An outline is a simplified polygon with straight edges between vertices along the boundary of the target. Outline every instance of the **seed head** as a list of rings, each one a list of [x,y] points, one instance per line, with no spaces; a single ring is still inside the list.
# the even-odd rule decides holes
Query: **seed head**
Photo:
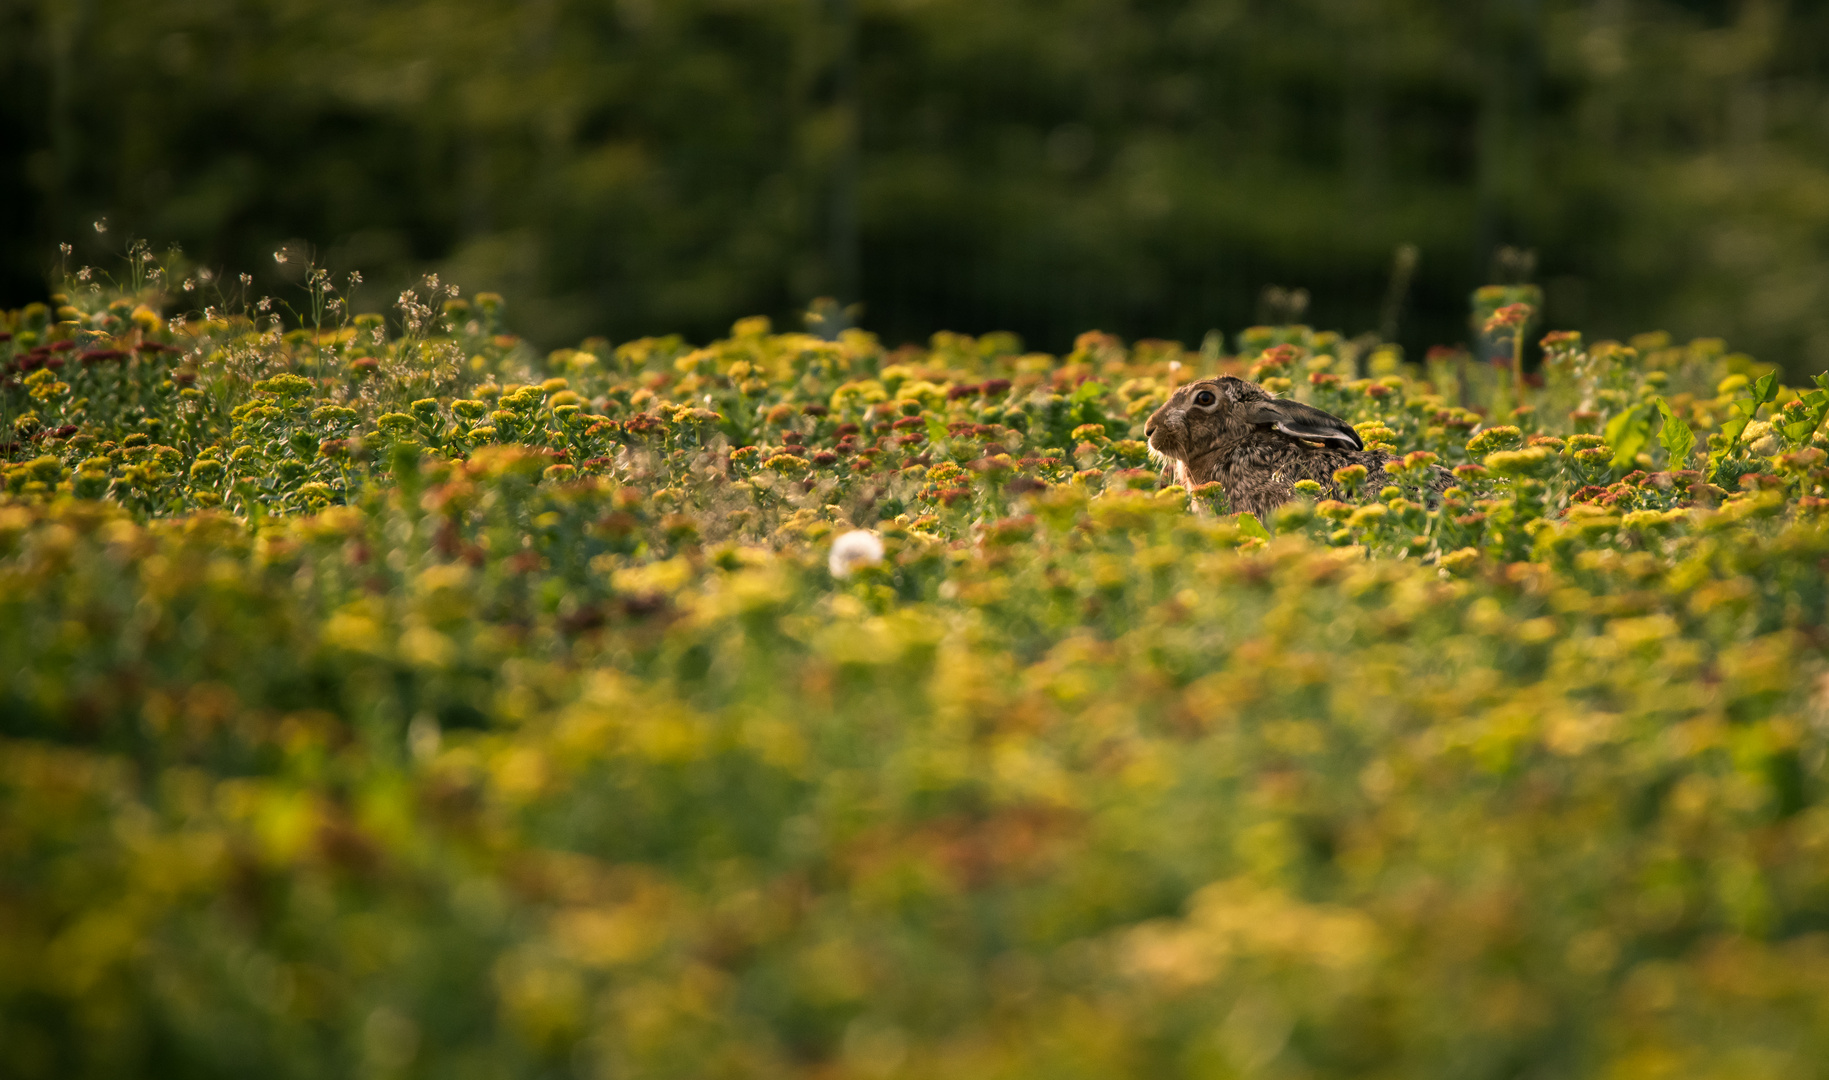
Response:
[[[834,577],[842,579],[851,576],[859,567],[879,564],[883,561],[885,550],[882,540],[876,533],[865,530],[852,530],[841,535],[833,543],[828,562],[829,570]]]

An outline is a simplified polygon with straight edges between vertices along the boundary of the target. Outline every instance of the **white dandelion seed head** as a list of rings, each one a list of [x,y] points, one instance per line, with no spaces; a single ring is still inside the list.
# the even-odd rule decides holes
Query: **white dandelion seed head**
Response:
[[[828,565],[833,576],[841,579],[851,576],[859,567],[879,564],[884,560],[885,550],[882,540],[876,533],[866,530],[852,530],[837,537],[831,548]]]

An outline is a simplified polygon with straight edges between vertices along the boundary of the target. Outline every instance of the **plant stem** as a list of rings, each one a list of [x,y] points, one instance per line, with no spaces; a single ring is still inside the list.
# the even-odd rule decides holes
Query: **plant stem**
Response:
[[[1520,323],[1514,333],[1512,344],[1512,378],[1514,393],[1516,399],[1515,408],[1524,404],[1526,399],[1522,355],[1525,323]]]

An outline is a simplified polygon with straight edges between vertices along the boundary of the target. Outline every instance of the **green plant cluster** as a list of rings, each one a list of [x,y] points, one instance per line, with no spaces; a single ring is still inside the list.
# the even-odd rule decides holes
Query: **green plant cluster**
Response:
[[[386,319],[285,331],[260,312],[170,319],[147,297],[78,292],[4,318],[6,460],[0,531],[0,1075],[1092,1077],[1820,1076],[1829,1055],[1829,717],[1823,389],[1796,390],[1713,342],[1593,343],[1553,334],[1544,386],[1446,352],[1415,366],[1299,326],[1248,330],[1231,358],[1089,333],[1067,357],[1022,353],[1013,338],[937,336],[928,348],[884,349],[866,333],[778,334],[753,319],[704,349],[666,338],[535,354],[498,330],[499,299],[455,297],[430,281]],[[1223,369],[1333,409],[1400,456],[1384,476],[1345,477],[1354,500],[1299,501],[1266,522],[1227,514],[1219,492],[1166,487],[1139,440],[1143,420],[1176,382]],[[1454,467],[1459,486],[1432,502],[1419,487],[1428,464]]]

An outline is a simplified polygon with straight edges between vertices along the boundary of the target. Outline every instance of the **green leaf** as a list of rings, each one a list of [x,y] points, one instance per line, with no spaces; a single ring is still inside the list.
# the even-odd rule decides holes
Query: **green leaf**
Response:
[[[1737,446],[1741,436],[1754,419],[1762,406],[1775,400],[1779,389],[1778,372],[1774,370],[1759,378],[1752,386],[1750,396],[1736,399],[1732,404],[1738,415],[1729,418],[1722,424],[1722,433],[1727,436],[1726,450],[1710,460],[1717,460],[1729,453]]]
[[[1738,398],[1731,403],[1735,414],[1724,420],[1721,427],[1722,445],[1707,457],[1708,477],[1712,482],[1716,480],[1723,463],[1733,456],[1745,431],[1762,405],[1777,396],[1777,371],[1772,371],[1761,377],[1752,387],[1751,396]]]
[[[1611,463],[1615,468],[1632,465],[1650,437],[1650,406],[1639,405],[1613,418],[1608,424],[1605,431],[1607,441],[1616,451]]]
[[[1737,444],[1740,436],[1751,422],[1751,416],[1747,414],[1744,408],[1747,399],[1743,399],[1734,403],[1737,408],[1738,415],[1731,416],[1723,421],[1721,431],[1726,438],[1725,451],[1731,451]]]
[[[1657,397],[1655,403],[1664,420],[1659,438],[1669,457],[1669,467],[1674,470],[1684,468],[1695,443],[1695,435],[1688,425],[1674,414],[1665,399]]]
[[[1787,422],[1780,422],[1779,426],[1786,438],[1794,442],[1804,441],[1820,426],[1825,416],[1829,414],[1829,391],[1813,390],[1798,398],[1804,407],[1803,414]],[[1789,414],[1780,411],[1775,419],[1780,421]],[[1818,376],[1819,380],[1829,376]]]
[[[1777,382],[1778,372],[1774,370],[1761,377],[1754,385],[1753,396],[1754,414],[1758,407],[1774,400],[1777,396],[1778,386]]]
[[[1234,521],[1243,536],[1250,537],[1257,537],[1269,541],[1273,536],[1254,514],[1247,512],[1241,512],[1235,516]]]
[[[1105,383],[1097,380],[1088,380],[1075,389],[1071,397],[1072,401],[1076,404],[1081,404],[1099,401],[1108,393],[1109,389]]]

